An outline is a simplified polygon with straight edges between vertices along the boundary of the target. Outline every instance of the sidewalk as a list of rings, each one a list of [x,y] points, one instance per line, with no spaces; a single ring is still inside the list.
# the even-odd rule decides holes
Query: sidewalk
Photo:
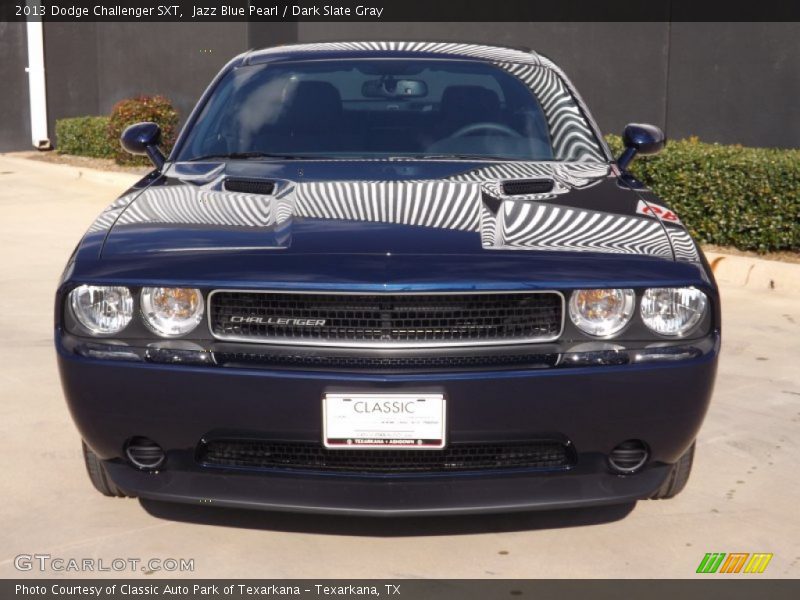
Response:
[[[27,172],[39,173],[43,176],[54,176],[69,179],[83,179],[89,182],[104,185],[122,186],[120,193],[142,178],[142,174],[100,170],[26,158],[20,153],[0,153],[0,158],[6,167],[16,167]],[[115,198],[109,198],[109,203]]]
[[[718,283],[722,286],[733,286],[744,287],[755,290],[772,291],[789,294],[800,293],[800,264],[761,259],[752,257],[731,255],[707,251],[706,256],[711,265]]]

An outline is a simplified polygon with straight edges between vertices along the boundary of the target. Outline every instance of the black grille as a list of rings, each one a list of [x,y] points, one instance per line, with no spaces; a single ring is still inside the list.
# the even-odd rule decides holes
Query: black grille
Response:
[[[442,450],[346,450],[328,449],[317,443],[299,442],[277,442],[242,440],[224,440],[201,443],[198,452],[198,462],[212,466],[263,469],[290,469],[320,471],[375,473],[406,473],[512,469],[517,468],[563,469],[571,467],[576,460],[572,447],[557,441],[547,441],[453,444]]]
[[[562,321],[562,297],[555,293],[398,294],[375,295],[220,291],[210,297],[210,321],[213,333],[223,339],[259,340],[361,345],[437,343],[444,344],[480,342],[501,343],[505,341],[541,341],[555,339],[560,333]]]
[[[527,369],[552,367],[556,365],[559,354],[483,354],[462,356],[456,355],[392,357],[382,356],[359,356],[300,354],[277,352],[273,353],[241,352],[214,352],[214,360],[219,366],[242,367],[269,367],[368,370],[385,370],[389,371],[402,370],[450,370],[482,368],[506,368],[523,367]]]
[[[252,179],[241,179],[229,178],[225,180],[224,186],[227,191],[246,193],[252,194],[269,195],[273,193],[275,185],[272,181]]]
[[[548,193],[552,191],[554,184],[552,180],[517,180],[503,183],[503,192],[507,195],[526,195]]]

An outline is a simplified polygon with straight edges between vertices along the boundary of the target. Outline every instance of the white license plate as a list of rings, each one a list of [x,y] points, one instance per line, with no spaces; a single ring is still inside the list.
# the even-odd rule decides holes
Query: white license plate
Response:
[[[341,449],[442,449],[445,445],[446,402],[442,394],[349,394],[329,393],[323,397],[323,441],[325,447]]]

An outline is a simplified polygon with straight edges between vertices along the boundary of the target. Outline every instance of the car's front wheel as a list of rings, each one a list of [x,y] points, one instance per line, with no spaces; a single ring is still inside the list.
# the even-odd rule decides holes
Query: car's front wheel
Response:
[[[85,442],[82,442],[82,447],[84,459],[88,475],[93,485],[101,494],[111,497],[132,497],[119,488],[109,477],[102,462],[92,450],[87,446]]]
[[[673,466],[669,475],[664,483],[651,497],[653,499],[668,499],[674,497],[683,490],[687,483],[691,472],[696,443],[694,441],[690,447]]]

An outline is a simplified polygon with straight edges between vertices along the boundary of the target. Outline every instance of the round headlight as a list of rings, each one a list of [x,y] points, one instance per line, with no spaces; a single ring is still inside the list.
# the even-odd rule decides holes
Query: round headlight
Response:
[[[692,287],[685,288],[650,288],[644,292],[641,303],[641,317],[646,326],[656,333],[667,336],[682,336],[689,332],[702,318],[705,313],[707,302],[707,296],[701,291]]]
[[[147,325],[157,334],[164,337],[173,337],[186,334],[195,329],[202,319],[204,310],[204,303],[202,294],[199,289],[181,288],[145,287],[141,293],[141,310]]]
[[[613,336],[624,328],[630,320],[635,310],[635,292],[631,289],[584,289],[574,291],[570,299],[569,312],[572,322],[582,331],[592,336],[603,337]]]
[[[83,327],[93,334],[99,335],[116,333],[123,330],[131,321],[133,313],[133,298],[129,288],[120,286],[103,286],[81,285],[70,292],[70,302],[73,314]]]

